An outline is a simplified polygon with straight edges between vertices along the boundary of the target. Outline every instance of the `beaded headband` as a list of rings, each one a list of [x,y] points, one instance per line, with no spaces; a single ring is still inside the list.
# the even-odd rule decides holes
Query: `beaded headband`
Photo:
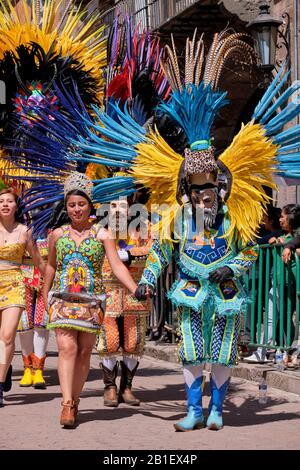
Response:
[[[86,194],[89,198],[91,200],[92,200],[93,188],[93,184],[92,182],[85,174],[74,171],[70,175],[65,181],[64,188],[64,198],[70,191],[75,190],[79,190]]]

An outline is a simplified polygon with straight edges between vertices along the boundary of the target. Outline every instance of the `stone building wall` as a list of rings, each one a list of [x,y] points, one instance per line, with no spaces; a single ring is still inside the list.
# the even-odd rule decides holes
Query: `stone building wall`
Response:
[[[275,18],[281,19],[282,13],[288,13],[290,20],[290,55],[291,77],[292,81],[300,79],[300,64],[299,37],[300,18],[299,16],[300,8],[300,4],[299,0],[296,0],[298,3],[298,18],[295,17],[295,12],[294,8],[295,4],[294,0],[272,0],[271,5],[272,13]],[[288,203],[300,203],[300,185],[291,184],[293,181],[287,181],[288,185],[284,183],[279,185],[279,191],[277,197],[277,205],[280,207]],[[296,120],[294,124],[300,123],[300,119]],[[298,58],[298,71],[296,64],[297,60]],[[283,55],[285,54],[284,48],[282,51]],[[294,56],[296,52],[297,57]]]
[[[290,27],[289,42],[290,40],[289,49],[290,57],[291,77],[292,81],[300,79],[300,49],[299,45],[300,37],[300,2],[297,0],[298,4],[298,19],[295,18],[295,0],[266,0],[262,3],[269,3],[272,16],[277,19],[281,19],[286,22],[288,18],[282,18],[283,13],[289,14]],[[223,3],[227,10],[234,14],[238,15],[240,19],[248,22],[253,20],[259,12],[259,6],[263,0],[223,0]],[[300,203],[300,184],[295,186],[295,180],[284,180],[280,178],[277,180],[279,191],[273,193],[274,201],[279,208],[288,203]],[[284,59],[286,56],[286,50],[283,45],[278,51],[278,59]],[[297,54],[298,64],[298,70],[296,65],[295,54]],[[293,124],[300,123],[299,117],[298,121]]]

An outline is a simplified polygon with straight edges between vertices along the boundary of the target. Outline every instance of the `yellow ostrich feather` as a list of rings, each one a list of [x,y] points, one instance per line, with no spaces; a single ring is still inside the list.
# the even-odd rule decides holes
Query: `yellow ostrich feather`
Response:
[[[30,7],[25,0],[20,0],[15,8],[9,0],[0,0],[0,60],[3,56],[5,51],[15,52],[16,48],[22,44],[28,44],[33,41],[39,44],[47,53],[55,40],[54,52],[60,53],[65,57],[71,55],[83,65],[84,70],[94,78],[98,84],[99,93],[103,91],[104,82],[101,70],[106,66],[106,39],[102,38],[104,27],[96,27],[99,17],[95,15],[83,24],[85,10],[79,10],[71,3],[71,7],[63,10],[64,1],[45,0],[39,24],[37,18],[36,1],[33,1]]]
[[[103,165],[98,164],[94,163],[89,163],[87,166],[85,173],[88,178],[92,180],[96,180],[104,178],[107,178],[109,173],[108,168]]]
[[[1,148],[0,151],[0,176],[4,183],[8,185],[12,184],[14,182],[12,181],[17,181],[18,188],[19,187],[24,187],[29,188],[31,185],[31,183],[27,181],[21,180],[14,180],[15,176],[16,177],[20,178],[25,177],[30,175],[28,172],[13,165],[12,163],[5,159],[5,155],[3,150]]]
[[[265,135],[263,127],[252,121],[246,125],[243,125],[231,144],[222,154],[219,158],[231,173],[232,183],[230,195],[227,201],[228,212],[231,220],[231,227],[226,235],[231,241],[236,231],[237,231],[243,242],[247,243],[255,238],[269,199],[263,187],[266,186],[276,190],[276,185],[273,181],[273,173],[277,165],[276,154],[278,147],[271,142]]]
[[[161,136],[156,128],[155,131],[151,131],[148,136],[147,141],[139,144],[136,146],[137,154],[132,170],[130,172],[136,181],[149,189],[151,195],[147,206],[162,216],[158,229],[160,233],[160,237],[167,239],[171,237],[173,223],[176,215],[181,206],[177,202],[176,198],[178,182],[178,177],[183,160],[182,156],[174,151]]]

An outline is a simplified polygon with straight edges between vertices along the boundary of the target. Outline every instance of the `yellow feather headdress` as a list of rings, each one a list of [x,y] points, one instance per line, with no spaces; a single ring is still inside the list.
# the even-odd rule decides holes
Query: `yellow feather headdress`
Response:
[[[25,0],[20,0],[14,8],[10,0],[0,0],[0,60],[6,51],[15,52],[17,47],[21,45],[27,45],[34,42],[40,45],[47,54],[55,40],[55,47],[54,52],[59,53],[64,57],[71,56],[78,60],[82,65],[85,71],[93,77],[98,84],[99,93],[103,90],[104,83],[102,71],[106,64],[106,41],[103,35],[104,26],[98,27],[99,15],[95,14],[88,18],[86,10],[75,7],[72,1],[61,1],[45,0],[42,10],[40,0],[33,0],[29,6]]]

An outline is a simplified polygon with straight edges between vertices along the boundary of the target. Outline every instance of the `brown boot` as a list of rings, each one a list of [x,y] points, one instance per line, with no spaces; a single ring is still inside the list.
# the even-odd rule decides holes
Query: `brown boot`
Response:
[[[115,384],[118,371],[118,362],[117,362],[114,368],[111,370],[103,365],[104,364],[101,364],[103,373],[103,379],[105,387],[104,390],[104,406],[111,407],[117,407],[118,405],[117,389],[116,382]]]
[[[45,363],[46,355],[40,358],[38,357],[33,353],[31,353],[32,366],[33,374],[33,384],[34,388],[39,389],[45,389],[46,387],[46,383],[43,376],[44,365]]]
[[[78,413],[78,409],[80,401],[80,399],[74,399],[73,402],[74,402],[75,414],[75,420],[76,420]]]
[[[60,419],[60,424],[66,428],[71,428],[74,426],[76,419],[76,410],[74,402],[74,400],[68,400],[66,403],[62,402],[62,406],[63,406]]]
[[[132,381],[133,379],[139,364],[139,361],[135,368],[131,371],[127,367],[123,361],[120,361],[121,367],[121,378],[119,394],[119,403],[125,403],[132,406],[140,406],[140,400],[136,398],[133,394],[131,390],[132,386]]]

